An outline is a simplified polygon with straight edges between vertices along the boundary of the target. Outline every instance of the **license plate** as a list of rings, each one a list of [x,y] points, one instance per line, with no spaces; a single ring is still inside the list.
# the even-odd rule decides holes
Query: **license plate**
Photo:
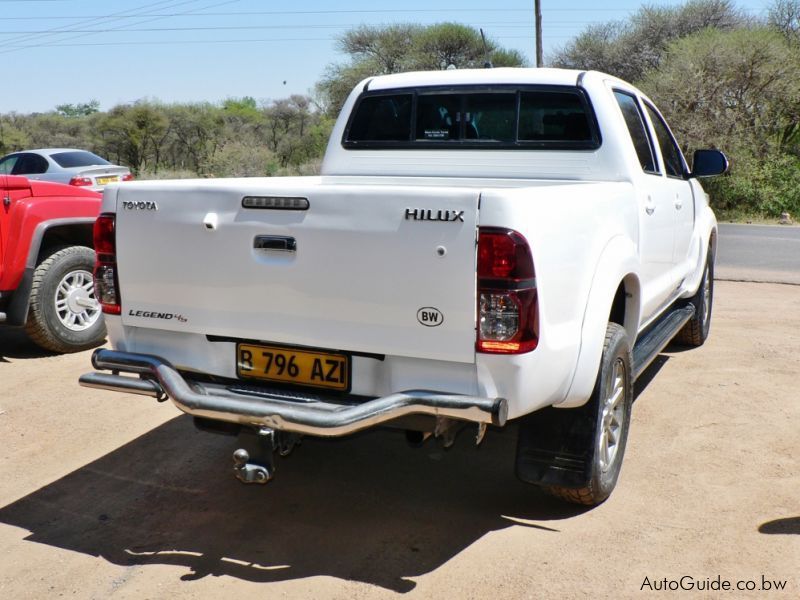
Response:
[[[237,347],[237,375],[244,378],[330,389],[338,391],[349,391],[349,357],[344,354],[262,345],[239,343]]]
[[[107,177],[98,177],[97,180],[97,184],[99,185],[103,185],[114,182],[118,181],[119,177],[117,176],[111,176]]]

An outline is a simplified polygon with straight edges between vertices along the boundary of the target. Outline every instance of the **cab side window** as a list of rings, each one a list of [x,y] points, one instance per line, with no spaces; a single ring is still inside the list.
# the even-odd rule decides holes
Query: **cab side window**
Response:
[[[48,162],[44,157],[34,154],[21,154],[13,167],[11,171],[11,175],[18,175],[41,174],[46,172],[48,167]]]
[[[15,155],[14,156],[10,156],[0,161],[0,174],[5,174],[7,175],[11,173],[16,162],[19,156]]]
[[[678,146],[661,116],[651,105],[645,103],[646,110],[653,125],[664,163],[667,175],[673,177],[683,178],[687,170],[685,164],[682,154]]]
[[[647,173],[658,173],[653,144],[645,125],[644,119],[637,101],[632,95],[615,89],[614,95],[621,110],[628,130],[636,151],[642,169]]]

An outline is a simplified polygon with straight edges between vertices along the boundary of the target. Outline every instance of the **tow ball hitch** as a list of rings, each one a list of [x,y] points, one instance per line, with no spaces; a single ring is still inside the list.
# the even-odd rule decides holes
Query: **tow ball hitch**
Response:
[[[251,462],[251,457],[247,450],[240,448],[235,451],[233,455],[235,476],[243,483],[257,483],[264,484],[272,478],[274,474],[274,467],[271,457],[267,465]]]
[[[233,453],[234,469],[235,476],[243,483],[266,484],[275,474],[274,455],[276,451],[282,456],[287,456],[299,442],[299,436],[282,432],[277,432],[266,427],[255,430],[244,429],[239,433],[238,440],[239,448]]]

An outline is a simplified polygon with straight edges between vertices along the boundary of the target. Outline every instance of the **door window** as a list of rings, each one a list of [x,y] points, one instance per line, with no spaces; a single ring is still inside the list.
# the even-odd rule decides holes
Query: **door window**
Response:
[[[653,144],[645,125],[642,113],[637,101],[632,95],[615,89],[614,95],[621,110],[628,130],[633,143],[642,168],[646,173],[658,173]]]
[[[18,159],[19,155],[12,155],[0,160],[0,174],[11,174],[13,168]]]
[[[26,175],[41,174],[46,172],[48,168],[48,163],[45,158],[36,154],[26,153],[24,154],[18,155],[18,159],[12,169],[11,174],[14,175]]]
[[[686,172],[685,163],[680,150],[660,114],[650,105],[645,103],[646,110],[653,125],[664,163],[667,176],[683,178]]]

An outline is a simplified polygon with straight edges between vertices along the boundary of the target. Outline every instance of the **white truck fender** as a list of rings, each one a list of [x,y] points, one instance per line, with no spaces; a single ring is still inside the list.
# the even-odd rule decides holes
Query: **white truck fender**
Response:
[[[580,346],[571,384],[564,400],[554,405],[559,408],[571,408],[581,406],[588,400],[594,387],[600,362],[605,336],[613,301],[621,283],[625,284],[625,327],[632,348],[635,339],[640,317],[640,287],[638,274],[639,262],[636,248],[632,240],[620,234],[610,240],[604,249],[596,265],[582,320]]]
[[[698,254],[694,269],[690,276],[687,277],[683,284],[683,289],[682,298],[689,298],[695,294],[699,286],[704,273],[706,259],[710,247],[712,257],[716,256],[717,236],[717,221],[712,211],[705,202],[698,212],[695,225],[696,231],[696,235],[700,238],[698,244],[697,250]]]

